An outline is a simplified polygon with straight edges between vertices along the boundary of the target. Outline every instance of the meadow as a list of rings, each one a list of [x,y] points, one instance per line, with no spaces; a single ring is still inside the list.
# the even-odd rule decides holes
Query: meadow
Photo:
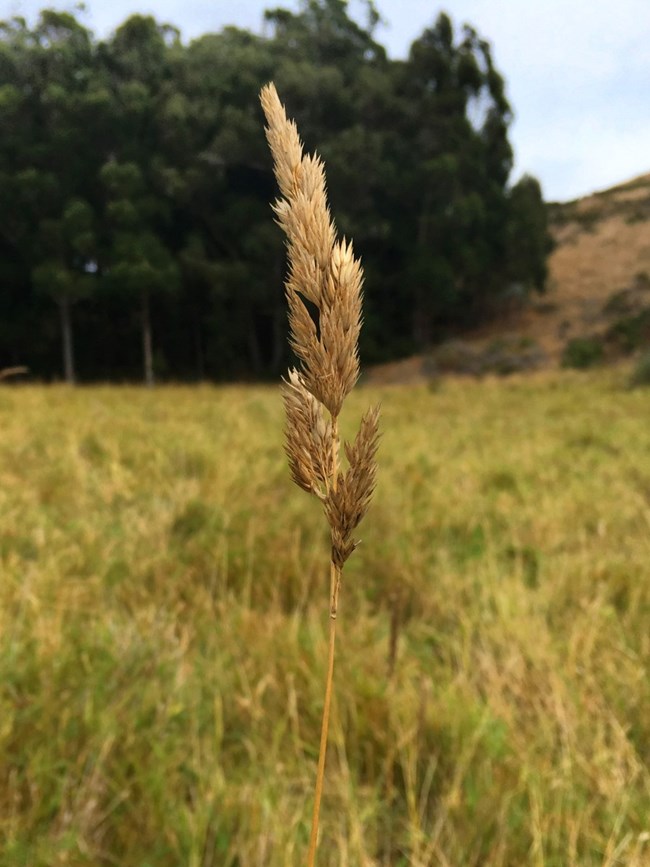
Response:
[[[281,401],[276,387],[0,387],[0,866],[119,865],[126,867],[292,867],[305,864],[327,656],[328,537],[319,505],[291,483],[283,450]],[[650,865],[650,393],[626,388],[624,370],[594,373],[561,372],[480,381],[448,379],[425,386],[358,388],[345,403],[343,435],[369,403],[382,402],[378,487],[361,529],[362,543],[346,567],[339,611],[339,641],[318,861],[324,867],[601,867]]]

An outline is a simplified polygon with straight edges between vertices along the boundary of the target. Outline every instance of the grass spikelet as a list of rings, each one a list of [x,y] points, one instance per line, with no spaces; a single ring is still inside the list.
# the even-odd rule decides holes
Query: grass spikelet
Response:
[[[332,559],[340,569],[358,544],[351,535],[366,513],[374,491],[376,475],[376,455],[378,444],[378,411],[376,407],[367,411],[362,419],[360,428],[353,444],[345,443],[345,452],[349,462],[349,467],[345,475],[339,474],[336,488],[330,490],[326,502],[326,510],[332,531]]]
[[[336,230],[328,209],[323,163],[317,156],[303,156],[302,146],[294,123],[288,120],[273,84],[262,89],[261,100],[268,124],[267,136],[274,160],[276,175],[283,197],[273,205],[277,220],[287,237],[289,273],[286,283],[291,345],[301,364],[305,386],[329,411],[333,417],[338,417],[344,400],[354,386],[359,376],[358,340],[361,324],[362,270],[349,242],[336,240]],[[304,302],[305,298],[316,306],[318,315],[316,324]]]
[[[332,431],[331,420],[325,418],[322,404],[307,390],[299,373],[291,369],[283,394],[286,417],[286,451],[293,481],[304,490],[325,500],[326,496],[323,487],[327,485],[332,473],[332,460],[331,441]]]
[[[300,362],[300,370],[291,370],[283,389],[286,418],[286,450],[294,483],[323,501],[331,535],[328,666],[308,862],[309,867],[315,863],[320,805],[324,774],[335,651],[335,632],[342,567],[358,543],[351,536],[368,509],[375,485],[379,411],[376,407],[365,414],[354,442],[344,444],[349,467],[341,472],[338,418],[344,401],[359,378],[358,340],[361,324],[363,271],[349,241],[337,240],[327,201],[324,165],[317,155],[304,155],[295,122],[288,120],[273,83],[262,88],[261,101],[268,125],[266,133],[274,161],[275,172],[282,197],[272,205],[277,221],[287,236],[289,267],[285,286],[289,312],[290,344]],[[317,308],[314,319],[305,301]]]

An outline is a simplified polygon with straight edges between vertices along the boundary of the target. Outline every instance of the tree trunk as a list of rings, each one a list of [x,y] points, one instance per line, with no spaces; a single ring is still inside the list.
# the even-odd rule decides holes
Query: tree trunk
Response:
[[[149,387],[153,387],[154,383],[153,354],[152,347],[152,334],[150,316],[150,311],[149,294],[145,289],[142,294],[142,326],[143,348],[144,374],[145,384]]]
[[[204,353],[203,338],[200,315],[198,309],[194,309],[192,314],[194,338],[195,357],[197,378],[199,382],[203,382],[205,378],[205,370]]]
[[[429,347],[432,337],[432,317],[429,309],[430,303],[427,297],[429,293],[435,292],[436,287],[419,285],[415,289],[415,295],[412,316],[412,338],[417,349],[423,350]],[[417,237],[417,247],[419,256],[423,256],[430,240],[429,215],[431,204],[431,191],[426,189],[418,220]]]
[[[252,365],[253,371],[256,377],[260,375],[262,367],[262,356],[257,331],[255,316],[249,312],[248,337],[249,357]]]
[[[74,350],[73,345],[71,314],[71,307],[69,298],[65,295],[59,299],[59,305],[61,326],[63,357],[63,368],[65,381],[69,384],[75,384]]]

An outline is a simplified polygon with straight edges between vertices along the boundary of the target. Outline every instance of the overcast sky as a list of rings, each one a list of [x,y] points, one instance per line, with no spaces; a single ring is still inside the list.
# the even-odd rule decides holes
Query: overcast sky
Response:
[[[515,119],[510,132],[516,159],[514,178],[527,171],[540,179],[547,200],[568,200],[650,171],[650,0],[500,0],[453,0],[441,5],[433,0],[377,0],[376,4],[385,22],[375,35],[393,58],[406,57],[410,44],[444,7],[456,24],[471,23],[491,42],[497,68],[504,75]],[[260,32],[264,9],[280,6],[294,10],[300,5],[294,0],[86,0],[87,11],[79,17],[100,37],[106,36],[132,12],[153,13],[159,21],[178,25],[185,40],[230,24]],[[73,3],[37,0],[0,0],[0,18],[20,13],[33,22],[38,10],[45,5],[73,9]],[[351,14],[363,15],[363,0],[350,0]]]

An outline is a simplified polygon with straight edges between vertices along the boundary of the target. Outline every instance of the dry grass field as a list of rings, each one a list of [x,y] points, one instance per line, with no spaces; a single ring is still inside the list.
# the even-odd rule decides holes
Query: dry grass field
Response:
[[[29,386],[0,388],[0,866],[5,867],[112,867],[292,867],[304,864],[309,829],[327,647],[328,539],[320,509],[290,482],[282,444],[282,406],[276,388],[79,388]],[[361,531],[363,542],[346,568],[318,862],[323,867],[615,867],[648,867],[650,851],[650,394],[625,388],[627,372],[615,368],[597,373],[554,372],[504,380],[443,380],[431,386],[361,388],[349,396],[342,433],[371,401],[383,403],[378,491]]]

